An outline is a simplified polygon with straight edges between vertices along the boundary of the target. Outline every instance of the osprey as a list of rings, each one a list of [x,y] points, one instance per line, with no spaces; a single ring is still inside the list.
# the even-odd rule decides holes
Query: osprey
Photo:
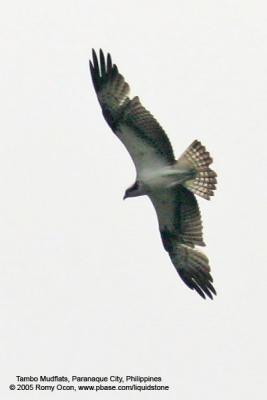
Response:
[[[206,295],[212,299],[216,292],[212,283],[208,258],[201,252],[193,248],[197,246],[205,246],[203,240],[201,216],[195,194],[209,200],[214,193],[216,182],[216,173],[209,167],[212,162],[210,155],[203,145],[196,139],[176,161],[171,144],[164,130],[150,112],[143,107],[138,97],[129,98],[129,86],[112,61],[110,54],[105,57],[101,49],[98,57],[93,49],[90,68],[93,84],[105,119],[113,131],[125,146],[133,160],[136,170],[136,181],[125,193],[124,198],[148,195],[156,211],[163,245],[169,255],[174,266],[182,279],[189,288],[195,290],[202,298]]]

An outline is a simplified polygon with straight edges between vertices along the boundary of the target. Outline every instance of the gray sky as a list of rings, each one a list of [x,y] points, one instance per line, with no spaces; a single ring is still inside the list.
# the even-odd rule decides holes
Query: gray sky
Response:
[[[160,376],[170,388],[169,392],[100,393],[90,394],[90,398],[169,399],[194,400],[198,398],[222,400],[263,398],[266,391],[266,196],[266,140],[267,46],[266,3],[262,1],[166,1],[158,3],[150,1],[14,1],[5,2],[0,15],[1,68],[0,223],[0,297],[1,317],[0,344],[1,392],[3,398],[35,399],[41,396],[38,392],[9,392],[8,385],[16,382],[15,375],[137,375]],[[211,202],[199,199],[204,225],[205,252],[209,258],[218,295],[214,301],[204,301],[182,283],[161,244],[155,213],[147,197],[121,201],[125,190],[135,179],[135,170],[127,152],[108,127],[101,114],[88,72],[88,59],[92,47],[110,51],[116,64],[131,86],[131,90],[156,117],[169,135],[177,156],[195,139],[200,139],[214,158],[213,168],[218,172],[218,190]],[[66,398],[66,393],[56,392],[56,398]],[[77,392],[67,395],[72,398],[83,396]],[[49,398],[52,393],[42,393],[42,397]]]

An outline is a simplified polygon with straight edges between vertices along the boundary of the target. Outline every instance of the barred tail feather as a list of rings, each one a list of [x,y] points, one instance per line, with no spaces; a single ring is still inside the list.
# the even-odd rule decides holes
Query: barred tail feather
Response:
[[[174,266],[181,278],[187,286],[191,289],[196,291],[199,295],[205,299],[205,295],[212,299],[216,292],[212,284],[213,279],[210,273],[210,270],[208,258],[201,252],[197,250],[191,248],[182,244],[177,244],[172,250],[169,254],[171,259]]]
[[[214,191],[216,187],[217,180],[216,179],[217,174],[209,167],[213,160],[212,159],[209,153],[203,145],[199,141],[195,140],[187,149],[180,158],[177,162],[178,165],[185,165],[190,168],[195,172],[195,176],[193,178],[186,181],[182,185],[195,194],[196,194],[208,200],[214,195]]]

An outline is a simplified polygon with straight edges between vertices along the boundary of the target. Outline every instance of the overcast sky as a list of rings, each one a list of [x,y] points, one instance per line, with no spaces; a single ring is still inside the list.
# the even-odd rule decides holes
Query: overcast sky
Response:
[[[266,187],[267,25],[266,1],[134,1],[14,1],[4,3],[0,15],[1,72],[0,167],[0,305],[1,309],[0,350],[0,392],[3,399],[67,398],[79,398],[79,393],[10,392],[8,385],[16,382],[15,375],[74,375],[89,376],[130,375],[161,376],[163,383],[170,386],[169,392],[90,393],[91,399],[155,399],[210,400],[263,399],[266,392],[266,209],[267,191]],[[209,258],[218,295],[214,301],[203,300],[183,284],[162,246],[154,209],[146,197],[122,200],[125,189],[133,183],[135,176],[133,164],[127,152],[108,127],[101,114],[88,71],[88,60],[92,47],[108,51],[131,86],[131,94],[139,96],[145,107],[154,114],[168,134],[178,157],[194,139],[200,140],[211,153],[218,176],[218,189],[212,201],[199,200],[204,226],[205,252]]]

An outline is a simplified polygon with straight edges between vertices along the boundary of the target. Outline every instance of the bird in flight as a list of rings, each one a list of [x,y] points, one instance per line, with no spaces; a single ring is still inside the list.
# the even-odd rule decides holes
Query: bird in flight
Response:
[[[128,150],[136,169],[136,182],[126,190],[124,198],[148,195],[156,211],[163,245],[180,277],[189,288],[195,290],[203,299],[207,296],[212,299],[216,292],[212,284],[213,280],[210,273],[209,260],[204,254],[195,248],[195,246],[205,246],[203,239],[201,215],[195,195],[209,200],[216,188],[216,174],[210,167],[212,160],[209,153],[199,141],[195,140],[176,161],[171,144],[164,130],[150,112],[144,108],[138,97],[129,97],[130,87],[118,70],[117,66],[112,61],[110,54],[105,57],[103,51],[99,50],[99,57],[93,49],[90,68],[93,84],[105,119],[112,130]]]

